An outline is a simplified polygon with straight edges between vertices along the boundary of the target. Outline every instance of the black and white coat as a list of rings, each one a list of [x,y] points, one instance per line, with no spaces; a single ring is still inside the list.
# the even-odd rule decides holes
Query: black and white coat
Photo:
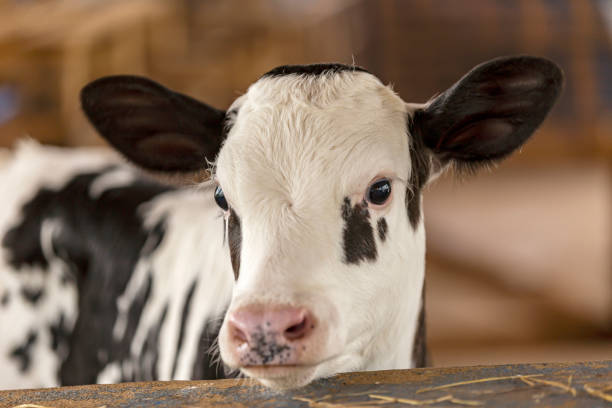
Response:
[[[478,66],[447,91],[423,105],[404,103],[393,91],[363,69],[336,64],[279,67],[261,78],[224,113],[141,77],[106,77],[87,86],[82,93],[83,109],[94,126],[125,157],[144,168],[192,180],[210,169],[213,179],[188,188],[169,187],[149,179],[108,152],[86,150],[67,152],[26,142],[0,169],[0,236],[3,240],[0,261],[0,388],[33,387],[119,381],[217,378],[240,372],[275,388],[297,387],[341,371],[405,368],[425,365],[423,296],[425,241],[420,193],[425,184],[449,165],[472,168],[500,160],[522,145],[542,121],[561,90],[562,72],[550,61],[529,56],[497,59]]]
[[[223,220],[207,186],[197,190],[177,190],[149,180],[108,152],[91,149],[70,150],[40,146],[30,142],[21,145],[13,159],[2,168],[0,187],[4,200],[0,229],[3,247],[0,263],[0,325],[3,329],[0,343],[2,370],[0,382],[3,388],[31,387],[135,380],[213,378],[225,374],[209,352],[231,295],[233,280],[229,258],[223,256]]]

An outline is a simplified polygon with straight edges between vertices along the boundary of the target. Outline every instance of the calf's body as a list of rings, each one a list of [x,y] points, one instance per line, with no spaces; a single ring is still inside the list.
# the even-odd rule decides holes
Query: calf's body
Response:
[[[4,388],[35,387],[92,383],[163,379],[220,378],[225,374],[211,348],[230,297],[233,280],[229,261],[218,253],[223,253],[222,220],[206,186],[200,191],[178,190],[150,181],[109,153],[90,149],[72,150],[44,147],[29,143],[20,148],[2,170],[0,188],[6,204],[0,224],[3,239],[0,263],[0,325],[3,329],[0,344],[0,385]]]
[[[194,189],[169,189],[141,178],[130,169],[105,163],[67,178],[51,192],[46,189],[10,204],[17,222],[0,224],[4,237],[3,270],[16,282],[14,292],[24,287],[27,267],[45,279],[65,277],[65,304],[53,306],[53,319],[22,319],[18,356],[36,349],[39,339],[30,337],[31,326],[49,325],[65,314],[62,344],[45,374],[47,381],[55,369],[63,383],[204,377],[221,373],[207,366],[216,349],[208,349],[217,331],[220,356],[227,369],[253,377],[273,388],[297,387],[341,371],[416,367],[425,364],[423,297],[425,242],[420,192],[428,181],[449,166],[472,169],[502,159],[520,147],[542,121],[559,93],[563,76],[552,62],[534,57],[510,57],[491,61],[475,68],[452,87],[424,105],[408,104],[364,69],[336,64],[279,67],[262,76],[225,113],[143,78],[124,76],[103,78],[88,85],[82,92],[83,109],[96,129],[128,159],[149,170],[193,180],[210,171],[213,178]],[[11,352],[6,359],[13,365],[25,361]],[[47,272],[54,264],[59,272]]]

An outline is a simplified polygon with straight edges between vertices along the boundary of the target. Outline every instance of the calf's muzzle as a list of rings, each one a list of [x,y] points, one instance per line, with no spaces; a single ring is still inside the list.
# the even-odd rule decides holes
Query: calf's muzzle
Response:
[[[308,354],[309,344],[316,329],[315,320],[311,312],[302,307],[254,305],[241,308],[231,313],[228,320],[229,339],[231,351],[242,366],[279,365],[295,365],[301,363],[301,355]]]

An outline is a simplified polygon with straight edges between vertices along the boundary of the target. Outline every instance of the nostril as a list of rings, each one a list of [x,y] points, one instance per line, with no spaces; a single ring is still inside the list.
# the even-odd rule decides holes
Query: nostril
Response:
[[[248,338],[245,332],[235,325],[231,325],[231,336],[234,342],[240,344],[248,343]]]
[[[285,330],[285,333],[295,336],[296,335],[300,335],[303,331],[305,327],[306,322],[305,318],[303,321],[298,324],[292,326]]]
[[[259,305],[254,305],[250,307],[244,307],[228,315],[228,338],[236,352],[246,352],[251,349],[255,351],[260,351],[268,347],[276,345],[283,345],[287,346],[292,342],[303,341],[315,329],[316,319],[306,308],[300,308],[289,306],[277,306],[267,307]]]
[[[289,327],[285,330],[283,334],[286,339],[291,341],[300,339],[306,336],[314,327],[311,320],[306,313],[300,322]]]

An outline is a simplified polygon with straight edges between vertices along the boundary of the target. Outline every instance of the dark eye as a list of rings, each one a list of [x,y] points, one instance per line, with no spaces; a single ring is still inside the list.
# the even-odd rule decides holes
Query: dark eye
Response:
[[[214,193],[214,198],[219,207],[225,211],[227,211],[229,207],[225,197],[223,191],[220,186],[217,186]]]
[[[366,194],[367,200],[373,204],[377,205],[381,205],[385,203],[389,197],[391,193],[391,182],[387,179],[382,179],[377,181],[370,185]]]

